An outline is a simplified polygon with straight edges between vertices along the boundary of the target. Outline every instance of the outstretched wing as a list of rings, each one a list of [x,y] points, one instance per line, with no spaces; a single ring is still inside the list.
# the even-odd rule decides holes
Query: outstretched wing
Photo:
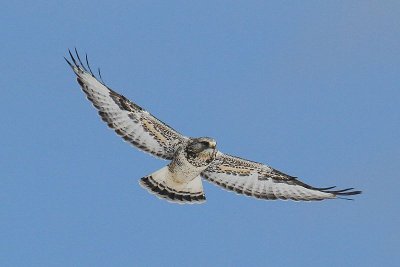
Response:
[[[66,60],[77,76],[77,80],[87,97],[98,110],[102,119],[119,135],[125,140],[138,148],[161,158],[171,160],[178,145],[187,139],[187,138],[153,116],[147,111],[111,89],[97,79],[91,70],[86,55],[86,66],[82,63],[75,48],[76,58],[69,52],[72,62]],[[101,80],[100,71],[99,74]]]
[[[352,188],[341,190],[329,190],[335,187],[323,188],[316,188],[308,185],[298,180],[294,177],[285,174],[268,166],[258,163],[225,154],[218,152],[216,158],[213,162],[201,175],[207,180],[228,190],[262,199],[285,199],[309,201],[312,200],[320,200],[334,198],[338,196],[347,196],[359,194],[362,191],[352,191]]]

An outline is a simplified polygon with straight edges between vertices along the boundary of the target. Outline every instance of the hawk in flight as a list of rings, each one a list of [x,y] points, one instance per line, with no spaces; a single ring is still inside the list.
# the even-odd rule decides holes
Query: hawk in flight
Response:
[[[305,201],[331,199],[360,194],[362,191],[355,191],[351,188],[340,190],[331,190],[335,187],[317,188],[306,184],[297,179],[266,165],[226,154],[217,150],[217,143],[213,138],[207,137],[193,138],[184,136],[152,115],[141,107],[108,87],[103,82],[99,71],[99,80],[93,73],[86,57],[86,64],[83,64],[75,48],[75,56],[69,51],[71,62],[65,58],[67,62],[77,76],[77,80],[83,91],[96,109],[104,122],[126,141],[139,149],[158,157],[170,161],[168,165],[149,175],[141,178],[140,185],[158,197],[174,203],[203,203],[206,199],[203,189],[202,178],[223,188],[231,191],[260,199],[272,200],[277,199],[289,199],[297,201]]]

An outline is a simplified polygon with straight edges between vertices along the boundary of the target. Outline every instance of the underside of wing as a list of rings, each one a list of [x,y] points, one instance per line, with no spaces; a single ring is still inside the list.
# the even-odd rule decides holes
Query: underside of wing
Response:
[[[147,111],[111,89],[97,79],[91,70],[86,55],[86,66],[82,62],[75,48],[75,57],[69,52],[72,62],[66,59],[67,62],[71,67],[77,76],[77,80],[87,97],[98,110],[100,116],[115,132],[125,140],[140,149],[153,155],[161,158],[170,160],[179,144],[187,139],[187,138],[153,116]],[[100,71],[99,74],[101,80]]]
[[[300,181],[296,178],[285,174],[268,166],[258,163],[225,154],[218,152],[216,160],[201,174],[207,180],[228,190],[241,194],[261,199],[273,200],[278,199],[289,199],[297,201],[305,201],[329,199],[339,197],[355,195],[361,193],[361,191],[352,191],[352,188],[341,190],[331,190],[335,187],[323,188],[318,188],[310,186]]]

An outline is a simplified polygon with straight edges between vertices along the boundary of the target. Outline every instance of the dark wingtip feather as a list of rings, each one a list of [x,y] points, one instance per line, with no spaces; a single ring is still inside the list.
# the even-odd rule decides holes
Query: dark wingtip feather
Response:
[[[98,70],[98,74],[101,81],[104,86],[105,84],[102,77],[101,72],[99,67]]]
[[[94,77],[96,76],[94,75],[89,64],[88,58],[87,54],[85,54],[86,64],[93,78]]]
[[[352,200],[354,199],[343,197],[344,196],[349,196],[358,195],[362,193],[363,192],[359,190],[353,190],[354,188],[346,188],[348,189],[336,190],[330,190],[332,191],[326,190],[321,190],[321,192],[334,194],[337,198],[342,199],[348,200]],[[352,189],[353,191],[351,191]]]
[[[336,190],[319,190],[326,193],[331,193],[337,195],[354,195],[361,194],[362,191],[349,191],[354,189],[355,188],[346,188],[348,189]]]
[[[68,60],[68,59],[64,57],[65,60],[72,69],[73,69],[73,66],[71,62],[69,61]]]
[[[340,192],[336,194],[338,195],[357,195],[362,193],[362,191],[356,190],[358,191],[342,192],[344,193]]]
[[[313,188],[320,191],[324,191],[329,190],[337,187],[335,186],[330,186],[332,187],[319,188],[315,188],[315,187]]]
[[[337,199],[347,200],[350,201],[354,201],[354,199],[350,198],[342,197],[338,196]]]
[[[335,186],[323,188],[319,188],[310,186],[298,181],[298,185],[299,184],[309,189],[316,190],[320,191],[321,192],[333,194],[336,196],[344,196],[357,195],[362,193],[362,191],[356,190],[352,190],[355,188],[348,188],[337,190],[330,190],[337,187]]]
[[[75,49],[75,53],[79,62],[81,67],[87,72],[87,70],[85,66],[82,62],[80,58],[79,54],[75,46],[74,51]]]
[[[77,48],[75,46],[72,53],[70,49],[68,49],[69,57],[70,55],[70,60],[64,57],[64,58],[68,64],[72,69],[77,68],[81,70],[91,74],[91,76],[98,80],[98,79],[92,70],[89,63],[88,56],[85,52],[85,60],[86,64],[84,64],[79,55]],[[100,69],[98,69],[99,79],[100,77],[100,81],[104,86],[105,84],[101,75]]]
[[[69,54],[75,66],[79,66],[78,65],[73,55],[70,50],[69,48],[68,50]]]

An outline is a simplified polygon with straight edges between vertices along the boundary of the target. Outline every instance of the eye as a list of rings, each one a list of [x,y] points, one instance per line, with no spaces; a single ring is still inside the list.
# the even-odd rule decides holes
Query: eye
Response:
[[[206,146],[209,146],[209,142],[205,141],[203,141],[200,143]]]

